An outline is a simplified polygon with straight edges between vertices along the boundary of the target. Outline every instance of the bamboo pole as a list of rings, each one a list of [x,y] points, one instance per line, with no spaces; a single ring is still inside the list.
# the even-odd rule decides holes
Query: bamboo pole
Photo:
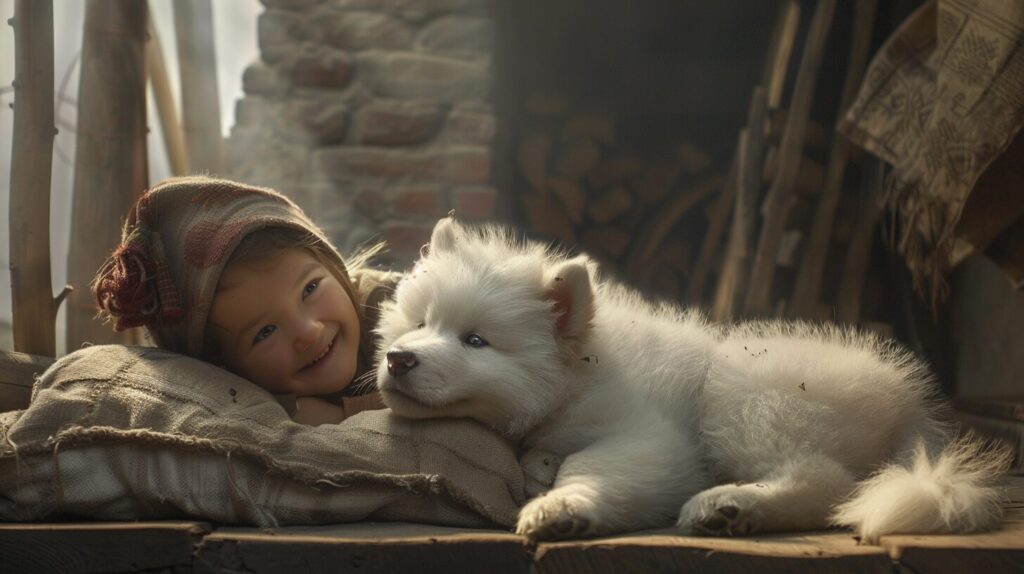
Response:
[[[836,0],[820,0],[817,5],[810,26],[788,112],[786,129],[780,144],[779,161],[779,170],[765,201],[765,220],[762,227],[745,304],[745,311],[749,314],[766,314],[771,311],[770,298],[778,249],[785,229],[786,220],[793,203],[793,188],[803,151],[804,134],[809,116],[816,82],[836,4]]]
[[[189,172],[187,152],[170,83],[162,46],[158,33],[152,19],[152,12],[147,12],[147,28],[150,38],[146,48],[146,59],[149,79],[161,125],[162,135],[173,175],[187,175]]]
[[[827,254],[829,249],[836,212],[851,148],[847,138],[834,134],[825,182],[799,269],[790,303],[789,312],[793,317],[808,317],[812,314],[820,299],[822,278]],[[861,84],[870,49],[876,11],[877,0],[861,0],[856,3],[850,57],[838,110],[837,123],[842,120]]]
[[[177,0],[173,3],[175,27],[178,51],[182,99],[182,118],[190,169],[194,172],[221,174],[223,170],[223,145],[217,80],[212,9],[210,0]]]
[[[861,188],[862,196],[857,222],[849,245],[839,290],[836,300],[838,321],[842,323],[856,324],[860,319],[864,283],[881,209],[885,163],[877,158],[871,158],[865,163]]]
[[[146,145],[146,102],[144,57],[146,32],[146,3],[133,0],[89,0],[86,7],[78,102],[79,108],[69,262],[69,280],[76,289],[69,302],[67,338],[68,351],[79,348],[83,342],[133,342],[130,334],[117,335],[106,325],[95,319],[95,306],[91,296],[89,286],[99,266],[119,242],[121,219],[148,184]]]
[[[58,302],[52,295],[49,228],[51,177],[54,138],[56,134],[54,104],[54,41],[52,0],[17,0],[11,24],[15,34],[15,90],[10,189],[10,260],[14,346],[17,351],[53,357],[56,349],[55,321]]]

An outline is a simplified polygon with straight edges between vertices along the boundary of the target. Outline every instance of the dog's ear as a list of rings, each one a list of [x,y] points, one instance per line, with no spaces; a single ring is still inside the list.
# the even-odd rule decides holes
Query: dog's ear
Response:
[[[589,259],[584,255],[562,262],[547,271],[547,297],[553,302],[553,311],[556,315],[555,330],[558,337],[564,339],[582,339],[588,330],[594,313],[593,292],[589,268]]]
[[[453,251],[458,240],[459,233],[459,227],[453,217],[449,216],[441,219],[437,222],[432,232],[429,248],[430,253],[436,253],[448,251]]]

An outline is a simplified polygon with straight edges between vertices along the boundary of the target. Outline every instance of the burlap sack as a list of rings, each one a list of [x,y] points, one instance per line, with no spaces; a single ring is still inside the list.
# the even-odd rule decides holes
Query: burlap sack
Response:
[[[306,426],[292,422],[283,409],[264,389],[211,365],[157,348],[112,346],[89,347],[60,359],[37,380],[29,409],[0,414],[0,520],[29,521],[62,514],[114,520],[187,517],[226,523],[270,526],[376,520],[398,520],[471,527],[512,524],[524,498],[522,474],[509,442],[469,420],[447,419],[412,421],[393,417],[388,410],[362,412],[338,425]]]

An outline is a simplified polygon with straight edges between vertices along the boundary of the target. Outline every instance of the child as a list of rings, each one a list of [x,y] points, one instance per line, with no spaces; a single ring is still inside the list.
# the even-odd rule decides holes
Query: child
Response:
[[[187,177],[165,180],[144,194],[130,211],[122,233],[122,242],[97,274],[92,286],[101,314],[114,322],[115,330],[144,326],[156,345],[220,365],[275,394],[296,421],[308,424],[336,423],[366,408],[384,408],[376,392],[365,393],[374,375],[372,329],[377,319],[378,305],[396,283],[398,274],[366,269],[365,262],[378,250],[374,248],[353,259],[348,267],[320,229],[291,201],[275,191],[207,177]],[[362,379],[368,384],[351,384]]]

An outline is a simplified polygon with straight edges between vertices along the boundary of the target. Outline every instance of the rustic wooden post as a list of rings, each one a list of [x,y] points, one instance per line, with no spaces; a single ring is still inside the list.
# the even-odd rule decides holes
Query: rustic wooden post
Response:
[[[10,260],[14,345],[17,351],[51,357],[55,356],[55,319],[59,300],[54,299],[52,290],[49,229],[52,154],[54,137],[56,133],[54,113],[54,41],[52,0],[17,0],[11,24],[15,33],[15,91],[9,210],[10,226]]]
[[[173,4],[182,96],[182,117],[190,169],[194,172],[216,174],[223,173],[223,146],[216,69],[212,8],[210,0],[176,0]]]
[[[836,0],[819,0],[811,21],[787,117],[787,123],[779,148],[779,168],[765,201],[765,220],[762,226],[745,303],[745,311],[749,314],[767,314],[770,310],[770,297],[779,245],[785,229],[785,224],[793,203],[793,186],[799,171],[800,160],[803,154],[804,136],[809,116],[816,82],[836,4]]]
[[[112,329],[95,318],[96,312],[89,286],[98,268],[119,242],[122,219],[136,198],[148,185],[146,142],[145,40],[146,36],[146,3],[135,0],[89,0],[86,7],[80,77],[78,126],[69,261],[69,280],[75,288],[68,311],[67,347],[70,352],[85,342],[132,342],[129,335],[116,336]]]

